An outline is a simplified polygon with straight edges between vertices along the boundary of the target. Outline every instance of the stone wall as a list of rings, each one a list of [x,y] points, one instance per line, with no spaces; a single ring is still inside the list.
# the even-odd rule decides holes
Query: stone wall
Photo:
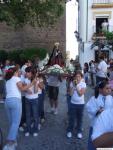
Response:
[[[55,25],[54,27],[44,28],[32,27],[28,25],[20,29],[16,30],[15,30],[11,27],[8,26],[4,23],[0,23],[0,50],[9,50],[20,49],[34,47],[40,48],[40,47],[48,49],[50,51],[51,51],[55,42],[60,42],[60,47],[65,53],[66,37],[66,21],[65,16],[64,14]]]

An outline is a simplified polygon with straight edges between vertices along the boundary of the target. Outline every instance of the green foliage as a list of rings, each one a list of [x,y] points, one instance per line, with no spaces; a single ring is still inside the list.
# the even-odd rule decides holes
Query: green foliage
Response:
[[[9,25],[13,25],[15,27],[22,26],[26,24],[30,24],[34,26],[38,26],[37,25],[42,27],[43,26],[53,25],[62,14],[63,14],[64,10],[64,0],[21,0],[13,0],[7,1],[9,0],[4,0],[4,3],[1,3],[0,6],[0,20],[1,22],[4,21]]]
[[[0,50],[0,62],[3,62],[7,59],[8,55],[6,51],[2,50]]]
[[[43,48],[26,48],[28,49],[18,50],[14,50],[6,52],[7,51],[1,50],[0,53],[0,61],[5,61],[7,59],[11,59],[9,60],[14,61],[19,64],[25,60],[30,60],[34,61],[36,59],[34,58],[39,58],[41,60],[45,58],[47,53],[47,50]]]
[[[9,51],[8,54],[8,59],[16,62],[16,63],[20,63],[20,55],[22,52],[22,50],[11,50],[13,51]]]
[[[34,60],[34,58],[39,57],[41,60],[45,58],[47,53],[47,50],[43,48],[30,48],[23,50],[23,51],[20,55],[20,59],[23,60],[21,59],[29,60],[27,59]]]
[[[104,34],[107,40],[112,41],[113,41],[113,32],[105,31],[104,30]]]

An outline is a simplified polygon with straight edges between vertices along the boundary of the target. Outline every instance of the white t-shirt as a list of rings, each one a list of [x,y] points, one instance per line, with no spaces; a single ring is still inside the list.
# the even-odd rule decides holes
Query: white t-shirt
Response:
[[[98,69],[100,70],[98,70],[96,75],[100,77],[102,77],[106,78],[107,72],[107,68],[108,66],[104,60],[100,62],[98,66]]]
[[[92,140],[94,140],[105,133],[109,132],[113,132],[113,107],[112,109],[108,109],[103,111],[98,117],[93,127]]]
[[[89,101],[88,101],[86,105],[86,109],[88,113],[88,115],[91,121],[91,126],[93,126],[95,122],[96,118],[97,119],[96,115],[97,111],[101,108],[99,107],[103,107],[104,109],[108,109],[113,108],[113,97],[110,95],[106,96],[104,101],[103,96],[104,95],[99,94],[98,98],[96,98],[93,96],[91,97]]]
[[[48,78],[48,84],[49,86],[58,87],[60,86],[60,82],[57,76],[53,76],[51,74]]]
[[[34,86],[30,87],[29,90],[33,93],[31,94],[27,93],[29,92],[25,92],[25,97],[28,99],[34,99],[38,98],[38,91],[36,94],[34,91]],[[31,83],[31,82],[27,77],[25,80],[25,84],[27,84],[27,85]]]
[[[84,95],[81,96],[79,96],[79,94],[77,93],[76,88],[74,89],[74,92],[71,98],[71,102],[72,104],[84,104],[86,102],[84,101]],[[77,84],[77,87],[80,91],[82,88],[86,88],[86,83],[82,81],[79,84]],[[74,86],[72,85],[72,82],[71,85],[70,85],[71,87],[74,88]],[[72,86],[73,86],[73,87]]]
[[[22,81],[21,80],[19,77],[13,76],[12,78],[6,81],[6,98],[17,97],[15,98],[20,98],[21,100],[21,92],[17,86],[17,83]]]

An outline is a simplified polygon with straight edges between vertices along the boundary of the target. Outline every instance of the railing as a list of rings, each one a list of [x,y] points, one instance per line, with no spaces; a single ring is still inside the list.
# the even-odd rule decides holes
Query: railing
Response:
[[[92,34],[92,39],[98,38],[101,39],[105,39],[105,37],[103,33],[101,28],[97,27],[96,29],[96,26],[93,26],[93,33],[92,31],[93,36]],[[108,27],[107,31],[112,32],[113,32],[113,26],[108,26]]]
[[[113,3],[113,0],[93,0],[93,4],[109,4]]]
[[[101,33],[102,31],[102,27],[99,27],[93,26],[93,33]],[[107,31],[112,32],[113,32],[113,26],[109,25],[107,29]]]

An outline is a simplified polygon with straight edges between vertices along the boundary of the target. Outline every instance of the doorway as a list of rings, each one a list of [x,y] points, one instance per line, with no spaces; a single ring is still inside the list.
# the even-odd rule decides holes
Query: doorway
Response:
[[[105,18],[96,18],[96,33],[100,33],[102,30],[102,24],[104,21],[105,19],[107,23],[108,22],[108,18],[107,17]]]

